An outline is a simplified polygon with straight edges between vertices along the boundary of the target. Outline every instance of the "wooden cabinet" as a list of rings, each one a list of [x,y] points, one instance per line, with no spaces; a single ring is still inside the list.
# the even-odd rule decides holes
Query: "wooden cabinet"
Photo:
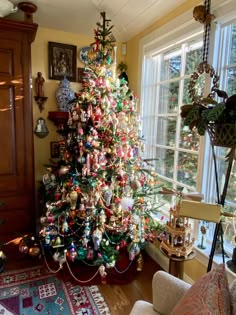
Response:
[[[0,241],[8,241],[17,236],[16,233],[23,234],[35,230],[35,199],[34,176],[34,157],[33,134],[32,95],[31,62],[31,44],[35,37],[38,25],[33,23],[28,23],[0,18],[0,204],[0,220],[4,219],[5,223],[0,226]]]

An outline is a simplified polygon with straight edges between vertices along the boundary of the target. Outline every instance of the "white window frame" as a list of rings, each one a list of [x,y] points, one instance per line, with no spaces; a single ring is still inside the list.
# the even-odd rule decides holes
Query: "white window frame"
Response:
[[[197,33],[202,31],[202,26],[192,19],[192,10],[189,10],[155,31],[149,34],[140,40],[139,51],[139,57],[140,55],[139,63],[141,67],[140,78],[140,82],[145,69],[142,68],[144,55],[152,55],[154,51],[160,51],[166,47],[168,42],[168,47],[173,47],[176,42],[180,42],[183,38],[187,38],[193,34],[193,32]],[[216,17],[213,24],[211,35],[211,43],[213,40],[214,45],[210,44],[209,63],[213,64],[214,68],[218,71],[219,67],[217,58],[213,57],[213,52],[217,47],[218,43],[214,38],[215,28],[230,22],[236,17],[236,10],[234,1],[230,1],[214,0],[211,5],[211,11]],[[212,169],[205,162],[205,168],[203,168],[204,163],[203,156],[200,162],[200,169],[204,171],[208,168],[208,176],[214,176]],[[209,181],[205,181],[203,184],[203,189],[210,193],[210,188]],[[201,147],[208,143],[207,137],[202,137],[200,145]],[[202,256],[205,259],[200,259],[206,266],[209,258],[201,254],[196,257]],[[139,93],[142,99],[141,83]],[[201,188],[198,183],[197,189]]]

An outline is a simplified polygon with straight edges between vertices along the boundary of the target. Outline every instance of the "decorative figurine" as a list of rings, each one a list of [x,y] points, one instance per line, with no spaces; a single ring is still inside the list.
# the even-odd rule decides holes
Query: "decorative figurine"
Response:
[[[202,249],[206,249],[205,243],[206,237],[206,227],[203,225],[202,224],[200,228],[201,234],[201,242],[198,246],[198,248]]]
[[[38,118],[36,125],[35,131],[34,131],[37,136],[41,138],[43,138],[47,136],[49,132],[44,118],[40,117],[41,118]]]
[[[43,77],[41,72],[38,72],[37,75],[37,77],[35,81],[35,89],[36,93],[35,100],[39,106],[40,111],[41,113],[44,108],[44,103],[45,103],[47,99],[48,98],[44,96],[44,87],[45,79]]]
[[[60,111],[65,112],[69,112],[72,105],[73,104],[69,104],[74,100],[75,96],[75,94],[71,88],[70,87],[70,81],[64,75],[64,79],[61,81],[60,81],[58,89],[56,91],[56,98],[59,110]]]
[[[40,97],[44,97],[44,85],[45,81],[43,77],[41,72],[38,72],[37,75],[35,87],[36,89],[36,96]]]
[[[161,241],[160,247],[166,251],[169,256],[186,257],[193,251],[194,238],[192,236],[192,230],[191,225],[189,222],[189,218],[185,217],[180,217],[179,214],[180,205],[178,202],[175,206],[170,208],[169,213],[169,221],[166,222],[165,232],[167,237]]]

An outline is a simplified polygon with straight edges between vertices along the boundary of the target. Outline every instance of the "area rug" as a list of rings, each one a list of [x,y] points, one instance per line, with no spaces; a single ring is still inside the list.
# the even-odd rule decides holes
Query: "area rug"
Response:
[[[96,285],[86,286],[82,286],[73,284],[69,281],[64,282],[58,278],[56,274],[52,274],[42,266],[24,269],[16,271],[5,272],[0,275],[0,314],[5,315],[34,315],[32,314],[45,315],[110,315],[109,308]]]

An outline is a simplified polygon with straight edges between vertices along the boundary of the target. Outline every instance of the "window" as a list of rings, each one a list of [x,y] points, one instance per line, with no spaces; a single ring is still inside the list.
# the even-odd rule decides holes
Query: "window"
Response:
[[[221,43],[220,47],[213,53],[219,57],[215,59],[218,64],[218,70],[221,79],[220,88],[226,90],[229,97],[230,96],[236,93],[236,21],[228,22],[225,24],[220,24],[216,30],[215,38],[219,39]],[[209,157],[206,148],[205,151],[205,168],[203,172],[205,175],[203,178],[206,184],[204,188],[207,201],[212,203],[216,202],[216,198],[217,194],[216,189],[214,172],[213,170],[214,166],[212,162],[212,152],[209,152]],[[235,189],[236,185],[236,167],[234,161],[233,163],[227,189],[227,193],[225,201],[224,210],[225,211],[230,214],[236,214],[236,193]],[[235,246],[236,228],[236,217],[225,217],[223,219],[222,224],[224,232],[224,247],[227,253],[231,253],[234,246]],[[227,148],[217,147],[215,149],[217,169],[219,177],[219,188],[221,194],[224,187],[228,164],[225,158],[229,151]],[[211,240],[214,232],[214,224],[208,224],[207,227],[208,239]],[[210,143],[207,139],[207,145]]]
[[[180,115],[180,107],[190,101],[188,95],[188,83],[190,79],[190,75],[201,61],[202,57],[202,34],[198,34],[189,39],[173,46],[151,55],[145,57],[144,64],[144,76],[142,88],[142,129],[145,141],[146,141],[144,158],[154,159],[154,166],[165,187],[181,191],[185,190],[192,191],[196,191],[197,182],[199,151],[199,138],[197,134],[190,132],[188,128],[184,127]],[[170,198],[164,198],[167,202],[167,210],[169,204]]]
[[[188,128],[183,126],[180,114],[180,106],[189,103],[188,93],[188,84],[191,74],[202,60],[202,34],[198,29],[189,33],[189,23],[188,26],[188,33],[184,34],[184,31],[178,32],[179,38],[173,39],[174,35],[167,36],[162,35],[165,39],[155,45],[155,39],[143,43],[143,58],[141,92],[141,105],[142,133],[145,140],[145,149],[144,158],[153,159],[154,166],[163,184],[167,188],[190,192],[197,191],[204,193],[206,202],[216,203],[216,188],[212,152],[208,136],[199,138],[196,132],[190,132]],[[227,23],[220,21],[216,28],[212,30],[212,41],[219,44],[214,46],[209,63],[213,64],[221,79],[220,88],[226,90],[229,96],[236,93],[236,22],[227,16]],[[225,217],[223,222],[224,236],[224,247],[228,253],[232,253],[233,246],[235,246],[234,239],[236,235],[236,217]],[[232,168],[225,204],[225,211],[236,214],[236,168],[235,163]],[[225,159],[227,148],[217,147],[216,152],[217,167],[220,180],[220,190],[223,186],[227,167]],[[194,228],[199,237],[196,245],[201,243],[201,227],[207,228],[207,242],[211,242],[214,234],[215,224],[195,221]],[[163,201],[162,214],[166,215],[170,205],[171,199],[160,196]],[[199,91],[204,92],[204,82],[199,82]]]

